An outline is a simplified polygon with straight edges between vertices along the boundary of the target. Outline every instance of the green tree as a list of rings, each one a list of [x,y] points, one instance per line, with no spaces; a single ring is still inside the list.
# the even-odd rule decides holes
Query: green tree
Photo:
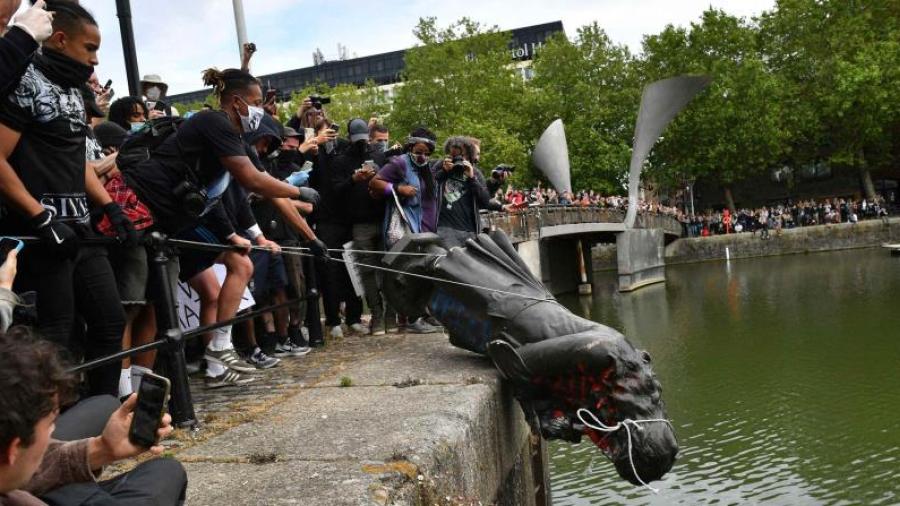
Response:
[[[774,10],[763,14],[760,21],[764,48],[770,68],[783,82],[785,114],[790,124],[794,160],[800,164],[826,160],[837,166],[846,166],[858,171],[866,197],[875,196],[870,169],[889,166],[896,161],[892,155],[898,150],[896,133],[900,124],[900,101],[896,98],[900,85],[900,5],[894,0],[779,0]]]
[[[579,29],[573,43],[560,34],[547,42],[534,60],[534,78],[529,83],[529,110],[527,128],[523,130],[523,142],[530,147],[547,126],[557,118],[561,118],[565,126],[571,166],[573,188],[598,190],[608,193],[622,193],[630,157],[634,123],[640,96],[639,84],[633,57],[625,46],[614,44],[596,22]]]
[[[731,16],[720,10],[710,9],[703,13],[700,23],[692,23],[689,29],[667,26],[661,34],[645,37],[642,70],[647,83],[681,74],[705,74],[713,77],[710,88],[696,98],[671,124],[651,155],[651,174],[672,179],[713,178],[722,185],[727,206],[734,208],[730,187],[733,182],[762,172],[777,166],[785,150],[786,136],[780,104],[780,83],[766,68],[758,47],[756,27],[742,18]]]
[[[472,135],[482,140],[482,170],[500,163],[511,163],[523,168],[527,161],[526,151],[518,136],[524,122],[522,100],[525,84],[512,63],[509,50],[510,34],[498,31],[496,27],[486,29],[476,22],[464,18],[446,28],[438,28],[435,18],[422,18],[414,31],[420,43],[406,53],[402,87],[398,87],[390,122],[391,131],[404,134],[419,126],[424,126],[435,132],[440,140],[451,135]]]

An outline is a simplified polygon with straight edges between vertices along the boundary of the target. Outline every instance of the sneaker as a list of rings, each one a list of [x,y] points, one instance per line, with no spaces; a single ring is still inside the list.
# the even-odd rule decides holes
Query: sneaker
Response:
[[[204,379],[206,387],[210,389],[222,388],[223,387],[244,385],[253,382],[256,378],[240,374],[230,369],[226,369],[226,371],[220,375],[215,377],[207,376]]]
[[[374,336],[385,335],[385,331],[384,322],[378,318],[373,317],[370,322],[369,327],[369,334]]]
[[[363,335],[368,333],[366,328],[360,323],[355,323],[351,325],[350,326],[350,330],[354,333],[359,335]]]
[[[241,373],[249,373],[256,372],[257,368],[240,359],[234,349],[229,349],[218,351],[213,351],[206,347],[204,358],[208,361],[215,362],[223,365],[234,371]]]
[[[268,356],[261,350],[258,347],[248,359],[247,362],[259,369],[268,369],[276,366],[281,361],[277,358]]]
[[[294,357],[306,355],[311,351],[311,348],[307,346],[294,344],[289,340],[284,342],[279,342],[276,346],[275,356],[284,357]]]
[[[440,332],[440,330],[427,323],[423,318],[419,318],[413,323],[408,325],[406,329],[406,333],[421,334],[427,334]]]
[[[330,337],[333,339],[339,339],[344,337],[342,329],[340,325],[335,325],[337,326],[332,327],[330,331]]]

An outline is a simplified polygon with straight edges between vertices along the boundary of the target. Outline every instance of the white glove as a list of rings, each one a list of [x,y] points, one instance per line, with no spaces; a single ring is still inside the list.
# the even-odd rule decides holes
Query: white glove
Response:
[[[31,36],[36,42],[40,43],[49,38],[53,34],[52,24],[53,14],[45,10],[45,4],[44,0],[37,0],[37,2],[31,7],[17,15],[13,20],[13,26],[19,27]]]

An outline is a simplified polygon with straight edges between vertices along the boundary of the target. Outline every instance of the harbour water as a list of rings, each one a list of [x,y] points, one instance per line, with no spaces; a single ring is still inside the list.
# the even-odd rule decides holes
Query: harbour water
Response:
[[[681,446],[679,461],[663,481],[652,484],[660,490],[659,495],[621,480],[596,447],[586,440],[579,445],[551,444],[552,489],[555,505],[648,504],[900,504],[900,259],[879,248],[675,266],[667,268],[667,283],[624,294],[616,292],[614,272],[596,276],[593,297],[564,296],[560,300],[578,314],[621,330],[637,347],[650,351]]]

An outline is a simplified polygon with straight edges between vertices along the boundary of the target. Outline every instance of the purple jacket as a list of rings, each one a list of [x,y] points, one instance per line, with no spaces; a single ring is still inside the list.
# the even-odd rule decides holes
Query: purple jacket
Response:
[[[428,181],[416,188],[421,201],[422,211],[421,232],[436,232],[437,216],[437,196],[436,185],[428,163],[424,167],[415,169],[421,181]],[[405,159],[408,155],[404,154],[393,158],[379,170],[377,177],[390,183],[396,187],[400,184],[408,184],[405,177]]]

